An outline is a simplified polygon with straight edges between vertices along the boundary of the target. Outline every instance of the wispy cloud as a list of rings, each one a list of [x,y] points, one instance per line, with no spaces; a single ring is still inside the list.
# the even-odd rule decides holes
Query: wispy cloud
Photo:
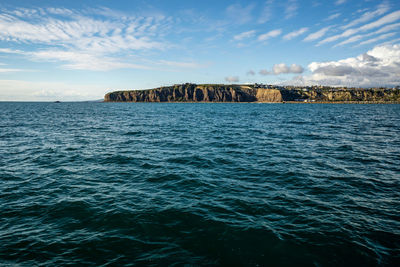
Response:
[[[151,69],[145,65],[141,65],[130,63],[124,62],[114,58],[105,56],[99,57],[95,55],[88,53],[73,51],[51,50],[45,50],[41,51],[28,53],[32,58],[39,61],[47,61],[62,62],[62,67],[66,69],[86,70],[99,71],[106,71],[114,69],[130,68],[139,69]]]
[[[334,47],[342,46],[347,44],[356,42],[366,37],[363,35],[356,35],[354,36],[353,36],[335,45]]]
[[[64,101],[73,100],[92,100],[101,99],[110,85],[109,84],[101,86],[88,84],[80,84],[56,82],[38,82],[19,80],[0,80],[0,99],[4,100],[21,101],[31,100],[40,101],[49,101],[60,100]]]
[[[358,29],[349,29],[342,33],[337,35],[331,36],[322,40],[318,42],[317,46],[319,46],[326,43],[332,42],[344,37],[348,37],[358,32],[360,30]]]
[[[187,69],[188,68],[192,69],[204,67],[205,65],[194,62],[182,62],[174,61],[160,60],[155,64],[164,65],[162,66],[167,66],[179,68],[183,68]]]
[[[384,40],[389,38],[395,35],[397,33],[386,33],[388,34],[384,34],[368,40],[362,42],[357,45],[358,46],[369,44],[377,42],[381,40]]]
[[[160,42],[152,41],[151,38],[155,35],[159,22],[153,18],[133,18],[127,21],[122,21],[108,20],[107,18],[97,19],[86,17],[79,13],[65,19],[58,17],[52,17],[52,13],[45,13],[34,19],[27,21],[17,16],[10,16],[8,19],[0,18],[0,39],[9,41],[20,42],[26,42],[46,44],[84,48],[88,50],[114,51],[117,49],[143,49],[162,48],[163,44]]]
[[[345,3],[347,1],[345,0],[338,0],[334,3],[337,5],[340,5]]]
[[[258,38],[259,41],[265,41],[271,38],[279,36],[282,32],[282,30],[280,29],[274,29],[276,30],[272,30],[264,34],[259,35]]]
[[[383,17],[376,21],[365,25],[360,28],[361,31],[364,31],[379,27],[386,24],[396,21],[400,19],[400,10],[393,12]]]
[[[0,67],[0,73],[20,72],[31,72],[35,70],[24,69],[18,68]],[[10,54],[22,54],[23,52],[19,50],[15,50],[7,48],[0,48],[0,55],[1,53]],[[6,66],[8,65],[4,63],[0,63],[0,66]]]
[[[341,29],[347,29],[359,24],[362,23],[369,21],[372,19],[384,14],[385,13],[390,9],[390,7],[387,3],[383,3],[379,5],[376,10],[372,11],[366,12],[360,17],[341,27]]]
[[[366,34],[361,34],[355,35],[335,45],[334,47],[342,46],[348,44],[353,43],[358,41],[372,36],[394,30],[400,28],[400,23],[396,23],[394,24],[390,24],[385,26],[374,32],[373,32]]]
[[[8,48],[0,48],[0,53],[16,54],[22,54],[25,53],[21,50],[12,49]]]
[[[51,7],[46,9],[47,13],[52,14],[66,16],[70,16],[74,14],[74,12],[72,10],[64,8],[55,8]]]
[[[400,22],[398,23],[390,24],[385,26],[381,28],[377,31],[375,33],[377,34],[382,33],[393,30],[400,28]]]
[[[381,43],[378,45],[376,46],[386,46],[400,43],[400,38],[397,38]]]
[[[254,74],[256,73],[252,70],[250,70],[245,74],[252,76],[256,75]]]
[[[317,7],[322,5],[323,4],[319,1],[314,0],[314,2],[313,0],[311,6],[313,7]]]
[[[122,52],[127,53],[134,51],[149,50],[161,50],[167,48],[168,44],[162,40],[163,33],[169,23],[168,19],[161,16],[145,17],[131,17],[127,16],[117,18],[112,16],[102,15],[97,12],[95,17],[92,10],[77,11],[63,8],[54,8],[40,9],[23,9],[4,11],[0,16],[0,40],[16,43],[24,43],[40,45],[42,50],[26,51],[13,50],[6,48],[0,49],[0,52],[24,54],[36,59],[59,61],[63,62],[63,67],[72,69],[107,70],[118,68],[147,68],[127,61],[123,58],[118,58],[117,54]],[[25,20],[27,15],[30,20]]]
[[[317,45],[319,46],[320,45],[338,40],[338,39],[351,36],[359,32],[367,31],[384,25],[395,21],[400,19],[400,10],[391,13],[375,21],[357,28],[348,29],[345,31],[343,33],[331,36],[325,39],[320,41]]]
[[[252,4],[245,6],[243,6],[239,4],[232,4],[226,8],[226,13],[229,19],[231,19],[234,23],[239,24],[243,24],[248,22],[252,20],[253,18],[252,12],[255,6]]]
[[[332,20],[339,17],[340,15],[341,17],[341,13],[336,13],[334,14],[333,14],[327,17],[325,20]]]
[[[273,14],[273,8],[274,0],[267,0],[263,8],[260,16],[257,22],[262,24],[266,22],[271,19],[271,18]]]
[[[229,77],[225,77],[225,81],[232,83],[237,82],[239,82],[239,77],[237,76],[227,76]]]
[[[307,27],[303,27],[303,28],[298,29],[300,30],[293,31],[287,34],[282,38],[285,40],[290,40],[303,34],[308,31],[308,28]]]
[[[297,15],[298,5],[297,0],[288,0],[288,1],[285,8],[285,18],[288,19],[293,17]]]
[[[249,31],[243,32],[239,34],[234,36],[233,39],[239,41],[243,40],[244,39],[250,38],[254,36],[256,32],[255,30],[251,30]]]
[[[0,68],[0,73],[11,72],[19,72],[24,71],[23,69],[19,69],[7,68]]]
[[[308,41],[307,42],[316,40],[324,36],[326,33],[331,27],[329,26],[327,27],[325,27],[321,29],[316,32],[309,34],[304,40],[304,41]]]

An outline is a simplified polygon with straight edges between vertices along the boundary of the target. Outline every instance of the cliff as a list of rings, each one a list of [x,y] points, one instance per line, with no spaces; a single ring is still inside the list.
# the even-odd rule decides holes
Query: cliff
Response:
[[[146,90],[117,91],[105,94],[104,102],[280,102],[289,101],[312,102],[400,102],[400,89],[388,89],[384,88],[372,89],[345,88],[317,87],[278,87],[268,86],[260,87],[260,85],[213,85],[182,84]]]
[[[310,89],[306,90],[302,89],[284,89],[280,91],[285,102],[286,101],[304,101],[327,102],[400,102],[400,89],[382,89],[384,88],[376,89],[341,89],[331,88],[329,89]]]
[[[270,102],[281,102],[282,100],[281,95],[279,90],[271,89],[264,89],[260,90],[244,85],[206,85],[184,84],[147,90],[118,91],[106,94],[104,100],[107,102],[253,102],[257,101]]]

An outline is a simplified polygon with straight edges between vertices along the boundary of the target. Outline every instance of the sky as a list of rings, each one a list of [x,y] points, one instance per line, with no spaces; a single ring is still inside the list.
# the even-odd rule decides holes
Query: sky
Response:
[[[258,83],[282,85],[322,85],[355,87],[400,86],[400,1],[356,0],[290,0],[284,1],[272,0],[260,1],[188,0],[130,1],[114,0],[67,0],[1,0],[0,5],[0,101],[74,101],[102,99],[105,93],[117,90],[145,89],[189,82],[198,84],[205,83],[234,84]]]

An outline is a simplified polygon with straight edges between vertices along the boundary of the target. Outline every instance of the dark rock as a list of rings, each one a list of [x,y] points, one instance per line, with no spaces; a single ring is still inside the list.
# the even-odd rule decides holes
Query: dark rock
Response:
[[[314,87],[303,88],[290,86],[273,88],[271,85],[266,88],[262,88],[252,85],[215,85],[205,84],[199,85],[186,83],[186,84],[177,85],[144,90],[117,91],[105,94],[104,102],[282,102],[286,101],[315,102],[400,102],[400,89],[375,88],[365,89],[352,88]]]

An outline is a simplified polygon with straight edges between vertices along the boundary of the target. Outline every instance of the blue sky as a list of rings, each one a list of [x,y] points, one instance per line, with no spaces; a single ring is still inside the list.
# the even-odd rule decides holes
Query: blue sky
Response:
[[[0,4],[0,101],[17,100],[80,100],[101,99],[106,92],[124,89],[143,89],[186,82],[201,83],[256,83],[306,85],[317,84],[364,87],[400,85],[400,1],[348,0],[325,1],[319,0],[302,1],[298,0],[280,1],[275,0],[259,1],[131,1],[106,0],[98,1],[39,1],[3,0]]]

